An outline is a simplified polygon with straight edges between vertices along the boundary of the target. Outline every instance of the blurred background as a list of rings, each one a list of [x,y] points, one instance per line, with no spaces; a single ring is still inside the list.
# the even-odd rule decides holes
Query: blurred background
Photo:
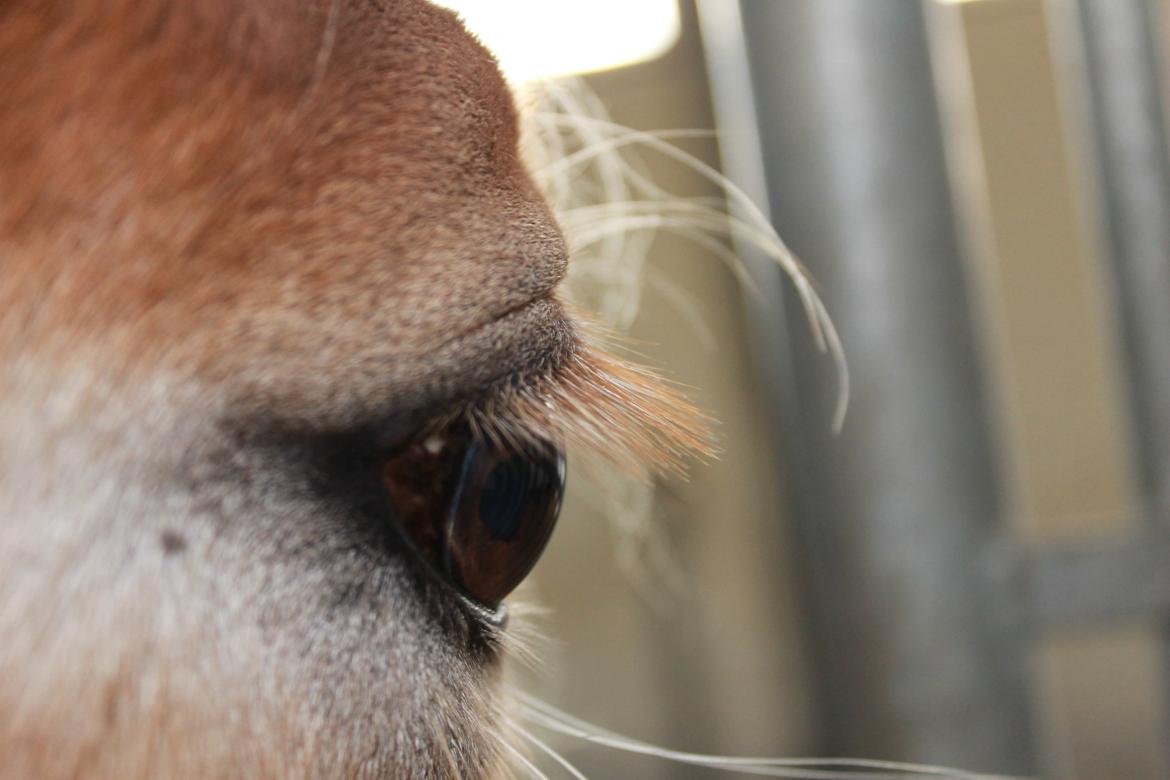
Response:
[[[842,339],[853,382],[848,416],[838,434],[832,429],[840,377],[816,341],[789,280],[746,229],[697,234],[671,221],[689,209],[747,210],[698,166],[682,164],[642,138],[628,141],[625,172],[563,165],[552,185],[616,199],[646,193],[644,177],[690,206],[650,220],[634,206],[580,243],[579,295],[629,332],[648,361],[682,384],[717,421],[722,457],[644,492],[615,475],[606,491],[577,478],[557,533],[527,595],[547,605],[542,668],[520,674],[521,687],[569,713],[630,736],[689,751],[780,756],[858,756],[937,763],[971,770],[1063,778],[1153,780],[1170,776],[1170,105],[1170,4],[1160,0],[649,0],[503,2],[455,2],[518,81],[574,73],[620,125],[640,130],[697,129],[715,133],[660,136],[728,177],[758,204],[811,274]],[[656,778],[729,776],[545,734],[556,748],[591,776]],[[577,128],[582,148],[618,138],[599,120]],[[528,101],[542,116],[549,92]]]

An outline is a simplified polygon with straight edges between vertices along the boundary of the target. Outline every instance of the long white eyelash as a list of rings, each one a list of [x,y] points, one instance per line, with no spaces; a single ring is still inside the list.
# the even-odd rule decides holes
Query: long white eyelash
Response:
[[[500,633],[500,639],[504,651],[508,658],[531,672],[541,672],[544,668],[545,649],[555,642],[539,631],[535,619],[548,611],[521,601],[509,599],[510,624],[507,631]]]
[[[752,280],[725,240],[738,231],[758,243],[768,244],[767,234],[727,214],[725,198],[681,198],[656,185],[638,154],[648,136],[666,142],[711,137],[714,132],[699,130],[660,131],[643,135],[613,124],[599,98],[577,78],[546,82],[519,96],[526,107],[524,141],[529,163],[565,229],[573,255],[567,291],[613,331],[625,334],[636,316],[644,289],[654,289],[681,314],[701,343],[712,349],[717,341],[700,316],[670,280],[645,269],[646,256],[657,232],[672,232],[701,246],[728,265],[746,291],[757,293]],[[651,509],[652,485],[619,469],[611,469],[595,482],[606,488],[592,495],[605,503],[602,512],[613,529],[619,568],[641,597],[661,612],[669,609],[680,594],[678,567],[664,551],[648,543],[656,536]],[[654,566],[647,567],[646,552],[655,551]]]
[[[672,750],[626,737],[569,715],[529,694],[517,691],[512,694],[520,704],[519,715],[533,724],[557,733],[609,748],[689,765],[755,775],[803,780],[924,780],[928,778],[947,780],[1024,780],[1016,777],[968,772],[939,766],[890,761],[847,758],[805,758],[785,759],[711,755]]]
[[[670,142],[710,136],[708,131],[680,130],[641,132],[613,123],[596,97],[577,80],[543,84],[539,110],[529,112],[529,141],[535,140],[544,164],[536,164],[537,178],[558,211],[575,255],[569,281],[592,281],[605,285],[592,310],[616,331],[624,331],[633,321],[646,280],[644,257],[657,231],[666,231],[694,242],[725,262],[749,294],[758,294],[745,267],[727,244],[728,238],[747,242],[777,263],[789,275],[804,308],[815,343],[834,360],[840,386],[832,423],[835,431],[842,426],[850,395],[849,373],[839,335],[807,273],[751,199],[718,171]],[[757,775],[815,780],[881,780],[936,778],[955,780],[1006,780],[1010,778],[910,763],[856,759],[768,759],[708,755],[671,750],[618,735],[568,715],[527,694],[516,691],[520,717],[539,727],[608,748],[691,765]],[[681,197],[660,187],[648,177],[637,153],[640,149],[661,154],[721,188],[726,200]],[[578,780],[585,775],[528,730],[512,722],[512,729]],[[538,770],[515,745],[506,745],[528,771]],[[580,172],[592,171],[592,185]]]
[[[497,732],[492,732],[494,736],[497,740],[520,766],[532,777],[542,780],[549,780],[548,776],[539,769],[519,748],[514,745],[503,735]]]
[[[605,143],[607,133],[600,127],[584,123],[561,125],[548,122],[548,114],[566,117],[608,117],[600,101],[579,80],[546,82],[540,89],[537,108],[524,114],[530,125],[526,136],[533,144],[528,148],[544,152],[543,159],[534,166],[554,205],[562,212],[581,204],[619,202],[633,197],[632,178],[642,165],[635,154],[606,153],[592,156],[587,170],[594,176],[581,176],[582,170],[561,169],[543,177],[539,171],[576,154],[582,149]],[[653,236],[650,232],[624,232],[607,235],[595,253],[582,252],[580,247],[575,247],[575,261],[570,274],[579,278],[581,269],[590,267],[604,269],[605,286],[597,297],[596,313],[617,330],[624,332],[631,323],[640,303],[642,271]]]
[[[531,111],[528,139],[543,149],[544,164],[537,167],[537,177],[560,210],[571,245],[579,252],[601,242],[600,256],[586,262],[601,263],[609,289],[598,311],[620,330],[631,321],[639,300],[645,241],[632,249],[624,243],[643,233],[667,230],[700,243],[728,262],[748,291],[752,289],[747,272],[721,239],[734,238],[748,242],[776,262],[791,279],[805,309],[817,347],[831,356],[839,376],[839,390],[833,418],[834,431],[841,429],[849,400],[849,372],[840,338],[807,273],[750,197],[715,169],[668,141],[709,136],[709,131],[679,130],[648,132],[634,130],[612,122],[598,100],[579,81],[567,80],[543,84],[541,98],[549,110]],[[641,170],[634,149],[652,150],[685,167],[722,189],[728,203],[712,204],[709,199],[680,197],[656,185]],[[600,185],[600,197],[582,196],[577,171],[592,165]],[[728,204],[745,216],[739,218],[727,210]]]
[[[585,775],[562,755],[518,723],[509,718],[507,722],[512,730],[543,753],[551,758],[576,780],[589,780]]]

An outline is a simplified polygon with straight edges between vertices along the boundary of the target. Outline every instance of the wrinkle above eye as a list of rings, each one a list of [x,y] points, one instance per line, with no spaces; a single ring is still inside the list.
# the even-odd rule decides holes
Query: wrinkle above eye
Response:
[[[338,344],[329,349],[302,350],[291,356],[260,357],[235,365],[229,373],[222,364],[216,372],[231,378],[231,388],[222,424],[255,439],[319,438],[357,434],[392,444],[403,430],[450,411],[452,407],[491,395],[504,385],[526,382],[559,369],[580,348],[576,328],[554,296],[545,296],[464,333],[450,337],[434,349],[406,352],[390,339],[358,345]]]
[[[446,339],[442,345],[415,358],[407,368],[418,380],[416,390],[429,397],[428,408],[488,395],[503,382],[519,381],[553,372],[578,350],[579,344],[576,328],[554,296],[546,296],[532,301],[465,333]]]
[[[527,308],[545,303],[557,304],[552,293],[544,293],[533,298],[508,308],[484,322],[476,324],[452,335],[447,335],[430,349],[441,349],[452,342],[457,341],[480,329],[516,314]]]

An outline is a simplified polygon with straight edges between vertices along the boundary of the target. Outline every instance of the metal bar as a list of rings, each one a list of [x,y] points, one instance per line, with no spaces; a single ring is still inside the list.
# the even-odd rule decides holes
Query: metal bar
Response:
[[[831,367],[813,350],[803,321],[790,325],[792,355],[782,393],[788,477],[808,555],[808,583],[817,621],[818,651],[826,671],[825,707],[829,749],[838,754],[884,755],[1003,772],[1029,772],[1034,766],[1022,652],[991,618],[981,597],[979,557],[999,515],[998,493],[963,283],[922,12],[914,0],[876,3],[871,0],[743,0],[740,5],[756,103],[773,220],[816,277],[845,342],[856,382],[851,411],[842,434],[833,436],[829,424],[836,386]]]
[[[1152,512],[1166,519],[1170,513],[1170,430],[1170,155],[1160,65],[1153,5],[1147,0],[1079,0],[1084,58],[1102,194],[1101,205],[1119,300],[1117,308],[1125,336],[1135,442],[1138,448],[1143,487]]]
[[[1166,95],[1158,42],[1165,27],[1157,23],[1157,13],[1151,0],[1078,0],[1086,86],[1096,144],[1097,170],[1101,187],[1100,207],[1117,296],[1116,310],[1122,326],[1131,410],[1131,430],[1138,454],[1138,471],[1147,511],[1170,528],[1170,234],[1170,149],[1167,144]],[[1163,667],[1170,673],[1170,619],[1163,622]]]
[[[764,213],[771,213],[756,101],[744,39],[743,17],[738,3],[725,0],[700,0],[697,6],[719,143],[721,169]],[[808,480],[802,472],[803,462],[790,446],[798,438],[794,424],[802,417],[799,391],[795,379],[785,297],[789,281],[777,271],[776,262],[750,241],[733,236],[734,249],[757,294],[743,297],[744,317],[748,329],[754,374],[771,406],[766,423],[779,452],[788,449],[784,477],[796,486]],[[819,755],[833,754],[835,745],[824,720],[830,677],[824,654],[815,647],[825,636],[823,615],[803,602],[801,622],[810,679],[803,682],[816,704],[806,715],[813,725],[809,752]],[[797,575],[807,592],[809,572],[822,570],[817,547],[799,537],[792,542],[800,546],[794,554],[804,563]],[[781,488],[789,512],[800,517],[812,510],[801,491]],[[732,214],[747,219],[743,207],[732,199],[727,203]]]
[[[1004,549],[998,558],[992,557],[987,566],[988,576],[996,592],[992,599],[1001,606],[994,612],[1013,624],[1007,628],[1037,634],[1051,628],[1078,626],[1150,616],[1170,609],[1170,535],[1164,529],[1154,528],[1135,537],[1049,546],[1028,550],[1014,546]]]

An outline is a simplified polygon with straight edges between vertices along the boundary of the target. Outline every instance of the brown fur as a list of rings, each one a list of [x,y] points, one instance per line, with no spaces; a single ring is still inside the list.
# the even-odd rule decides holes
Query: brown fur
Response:
[[[450,14],[416,0],[250,0],[8,0],[0,5],[0,444],[0,777],[435,777],[492,775],[498,768],[498,633],[469,615],[387,536],[376,485],[378,457],[420,427],[462,413],[490,437],[539,435],[586,443],[621,461],[671,465],[702,444],[680,399],[646,374],[587,347],[555,294],[568,260],[560,229],[518,158],[515,110],[494,62]]]

